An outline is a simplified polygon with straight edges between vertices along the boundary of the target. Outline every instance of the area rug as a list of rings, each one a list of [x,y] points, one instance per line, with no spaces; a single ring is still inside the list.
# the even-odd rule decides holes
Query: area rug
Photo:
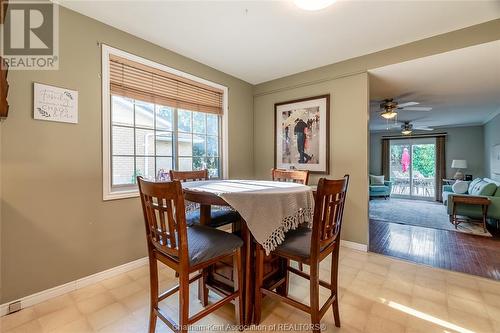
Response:
[[[489,237],[493,236],[488,232],[484,232],[481,224],[477,222],[464,222],[458,225],[457,229],[450,223],[446,208],[442,203],[417,200],[412,200],[391,198],[387,200],[381,199],[376,199],[370,200],[369,215],[371,219],[386,222],[403,224],[454,231]]]

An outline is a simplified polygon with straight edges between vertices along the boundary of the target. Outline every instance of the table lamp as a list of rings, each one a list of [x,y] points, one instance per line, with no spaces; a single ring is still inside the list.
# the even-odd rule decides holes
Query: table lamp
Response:
[[[467,161],[465,160],[453,160],[452,163],[451,168],[457,169],[457,171],[453,178],[456,180],[462,180],[464,179],[464,175],[461,171],[461,169],[466,169],[467,167]]]

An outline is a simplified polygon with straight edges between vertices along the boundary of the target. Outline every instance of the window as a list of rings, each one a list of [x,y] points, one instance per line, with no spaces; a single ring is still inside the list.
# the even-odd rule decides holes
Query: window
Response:
[[[151,180],[168,180],[168,170],[193,170],[208,169],[211,178],[223,178],[227,173],[226,153],[227,144],[223,139],[227,137],[227,114],[226,110],[227,88],[191,76],[103,45],[103,86],[103,196],[105,200],[137,196],[136,177],[141,176]]]

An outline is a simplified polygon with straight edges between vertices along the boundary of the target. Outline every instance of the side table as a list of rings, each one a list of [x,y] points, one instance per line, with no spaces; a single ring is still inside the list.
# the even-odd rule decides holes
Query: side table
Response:
[[[459,204],[476,205],[480,205],[482,209],[482,219],[483,229],[486,234],[486,224],[488,208],[491,203],[490,199],[486,198],[487,197],[469,196],[453,195],[453,209],[451,221],[457,230],[457,226],[462,222],[464,222],[464,219],[459,219],[456,214],[457,207]]]

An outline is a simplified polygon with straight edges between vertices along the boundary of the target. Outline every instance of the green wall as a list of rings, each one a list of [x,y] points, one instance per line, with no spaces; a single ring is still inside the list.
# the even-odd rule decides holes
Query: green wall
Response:
[[[101,104],[101,50],[97,43],[104,43],[229,87],[229,175],[233,178],[253,178],[253,132],[252,85],[79,14],[60,7],[60,69],[56,71],[10,71],[9,76],[10,89],[9,94],[10,111],[8,119],[1,123],[2,185],[2,232],[1,236],[2,294],[0,304],[5,302],[74,280],[146,256],[146,251],[142,214],[138,198],[102,202]],[[32,120],[32,82],[39,82],[79,90],[79,121],[77,125]]]

